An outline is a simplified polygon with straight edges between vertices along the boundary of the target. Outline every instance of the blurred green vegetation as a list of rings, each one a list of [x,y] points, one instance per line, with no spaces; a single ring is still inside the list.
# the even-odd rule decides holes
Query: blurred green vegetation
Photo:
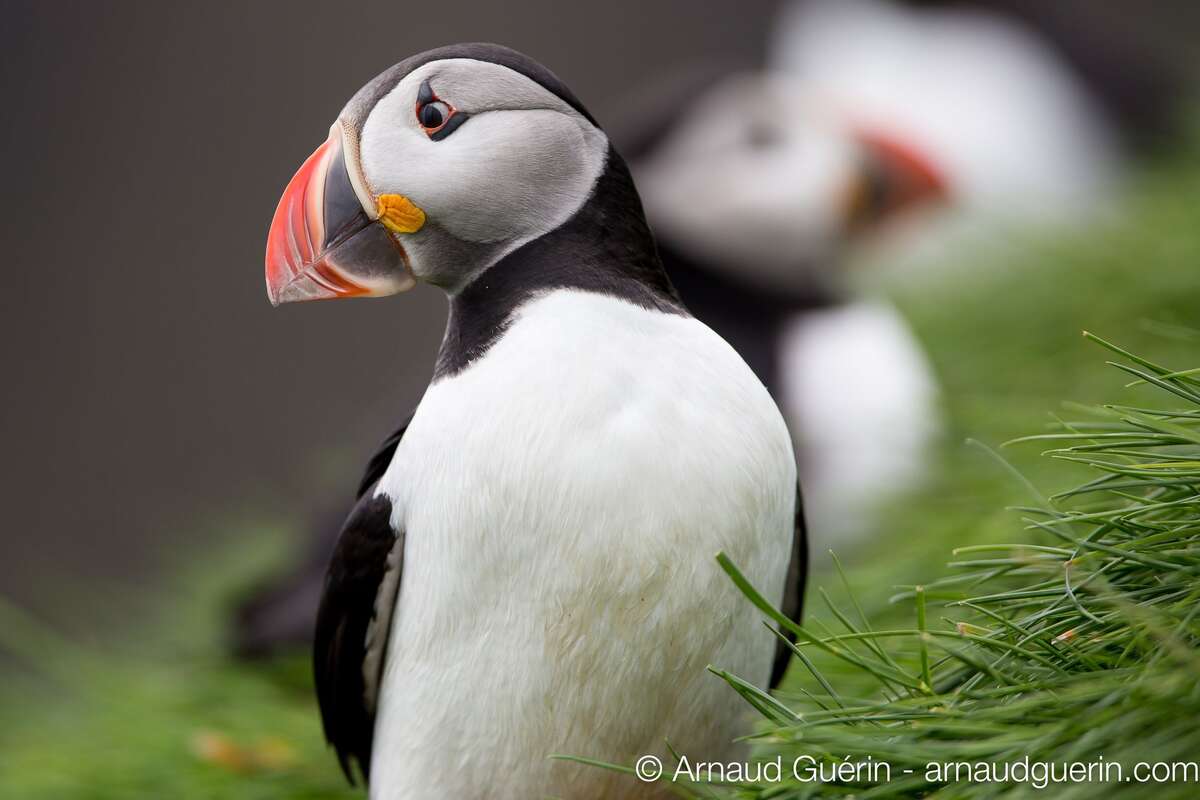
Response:
[[[1121,378],[1103,364],[1103,353],[1079,335],[1085,328],[1169,367],[1195,366],[1199,342],[1181,328],[1200,321],[1200,160],[1187,153],[1165,160],[1138,180],[1127,213],[1098,228],[1055,240],[1011,238],[1000,251],[972,254],[953,266],[898,278],[890,290],[930,353],[943,387],[949,430],[927,486],[893,503],[880,515],[878,535],[854,552],[842,553],[850,586],[874,625],[911,617],[911,607],[888,604],[897,587],[936,580],[956,545],[1027,539],[1018,517],[1004,507],[1027,501],[1026,489],[983,448],[964,444],[968,437],[994,447],[1052,421],[1064,401],[1099,402],[1115,397]],[[283,537],[271,526],[246,522],[201,554],[189,554],[189,563],[156,602],[157,610],[103,645],[81,644],[0,603],[0,652],[11,651],[0,663],[0,797],[36,800],[183,797],[228,798],[355,798],[323,743],[304,656],[266,664],[242,664],[228,658],[222,632],[231,599],[263,565],[282,557]],[[1017,446],[1001,451],[1016,469],[1047,493],[1076,484],[1080,472],[1038,455],[1039,447]],[[827,586],[837,595],[838,582],[818,574],[808,600],[812,615],[827,617],[816,589]],[[859,678],[826,662],[827,674],[852,683]],[[792,669],[787,687],[799,687],[800,670]],[[1120,395],[1135,404],[1139,388]],[[76,587],[75,597],[87,597],[86,587]]]
[[[248,665],[230,658],[225,633],[232,601],[266,569],[283,561],[285,538],[277,528],[247,523],[228,531],[212,552],[189,554],[151,610],[135,615],[134,629],[122,631],[104,645],[84,645],[55,633],[13,606],[0,602],[0,651],[12,651],[0,689],[0,798],[116,800],[120,798],[332,798],[361,796],[350,789],[325,748],[313,697],[308,659],[301,655]],[[87,593],[76,586],[70,596],[81,598]]]
[[[878,611],[895,585],[932,580],[940,574],[951,546],[1019,536],[1020,521],[1005,508],[1028,499],[1027,490],[986,451],[1014,438],[1033,433],[1059,419],[1066,404],[1111,401],[1123,381],[1104,362],[1108,354],[1082,338],[1085,330],[1117,342],[1127,349],[1168,365],[1194,365],[1200,344],[1192,330],[1200,326],[1200,158],[1184,152],[1146,172],[1136,184],[1126,212],[1104,224],[1064,238],[1026,240],[1015,236],[1000,249],[958,258],[969,260],[892,282],[891,293],[930,355],[942,389],[948,429],[932,478],[922,490],[898,500],[879,517],[880,536],[865,548],[838,554],[852,570],[851,582],[859,599]],[[999,454],[1046,494],[1074,484],[1083,472],[1039,456],[1039,447],[1006,447]],[[1120,394],[1130,404],[1153,395],[1144,388]]]

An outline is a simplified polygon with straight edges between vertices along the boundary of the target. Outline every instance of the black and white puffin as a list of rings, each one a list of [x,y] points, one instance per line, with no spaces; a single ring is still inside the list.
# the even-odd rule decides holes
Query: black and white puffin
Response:
[[[786,652],[716,565],[712,555],[724,550],[760,589],[794,618],[800,611],[806,555],[795,464],[787,428],[768,392],[733,348],[687,311],[662,268],[629,171],[589,112],[553,74],[527,57],[498,45],[472,44],[440,48],[409,58],[373,79],[344,107],[325,142],[290,181],[272,221],[265,263],[271,302],[394,294],[424,280],[447,291],[451,313],[431,384],[411,419],[371,462],[357,504],[342,528],[324,586],[315,634],[315,675],[325,731],[349,777],[357,760],[375,798],[657,797],[660,788],[617,773],[546,758],[553,753],[587,755],[622,764],[671,746],[694,757],[720,758],[738,731],[741,700],[704,668],[716,663],[760,684],[778,682]]]

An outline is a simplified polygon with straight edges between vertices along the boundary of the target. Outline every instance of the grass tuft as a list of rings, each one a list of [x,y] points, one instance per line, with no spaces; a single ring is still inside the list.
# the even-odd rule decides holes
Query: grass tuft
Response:
[[[964,546],[955,550],[951,574],[895,596],[896,603],[911,603],[916,625],[887,629],[849,626],[848,633],[818,633],[814,622],[787,626],[797,634],[796,653],[817,679],[786,715],[738,677],[716,670],[764,719],[755,738],[765,756],[838,764],[846,757],[890,764],[890,773],[864,771],[853,778],[821,781],[819,795],[894,798],[927,796],[980,797],[1037,791],[1030,781],[975,782],[965,778],[965,767],[929,767],[948,764],[1095,763],[1090,782],[1056,782],[1055,797],[1092,797],[1103,785],[1126,796],[1187,796],[1196,791],[1200,775],[1178,767],[1175,782],[1128,782],[1139,762],[1194,762],[1200,759],[1200,577],[1200,401],[1193,370],[1175,370],[1138,356],[1090,333],[1084,336],[1123,359],[1111,365],[1158,391],[1158,403],[1136,409],[1121,405],[1099,406],[1080,421],[1055,421],[1048,432],[1011,441],[1010,446],[1039,445],[1045,457],[1086,467],[1090,475],[1035,507],[1017,507],[1028,541]],[[872,699],[848,705],[809,660],[809,652],[834,658],[842,670],[863,672],[887,686]],[[727,798],[813,797],[819,786],[784,769],[783,780],[738,787]],[[726,557],[717,560],[750,601],[777,625],[781,617]],[[833,618],[845,623],[848,617],[823,593]],[[940,612],[939,622],[930,621],[930,606]]]

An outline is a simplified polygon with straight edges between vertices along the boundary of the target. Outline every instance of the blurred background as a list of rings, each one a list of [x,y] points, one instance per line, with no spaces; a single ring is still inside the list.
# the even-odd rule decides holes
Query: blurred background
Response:
[[[138,797],[201,785],[214,796],[336,796],[336,765],[323,755],[301,647],[263,645],[272,658],[243,665],[229,655],[238,636],[236,609],[284,576],[305,620],[303,562],[333,533],[324,521],[349,505],[365,459],[421,398],[443,330],[445,299],[426,287],[395,300],[270,308],[261,279],[265,231],[284,185],[358,86],[404,56],[453,41],[494,40],[535,56],[574,89],[628,155],[684,297],[743,352],[788,408],[813,505],[817,547],[848,553],[864,584],[902,582],[908,565],[937,562],[947,540],[991,536],[1006,496],[999,477],[960,452],[966,434],[996,443],[1036,428],[1056,404],[1109,384],[1077,333],[1082,326],[1196,363],[1196,342],[1163,333],[1200,322],[1200,244],[1194,220],[1200,197],[1195,81],[1200,13],[1184,0],[1101,7],[1085,0],[838,4],[749,0],[724,13],[683,0],[636,2],[246,3],[119,2],[49,4],[3,0],[0,84],[9,110],[3,130],[4,357],[4,520],[0,533],[0,717],[0,780],[4,797]],[[705,241],[706,220],[679,216],[677,199],[701,186],[746,217],[745,236]],[[745,129],[725,129],[707,115],[727,96],[746,100]],[[857,363],[856,337],[885,343]]]

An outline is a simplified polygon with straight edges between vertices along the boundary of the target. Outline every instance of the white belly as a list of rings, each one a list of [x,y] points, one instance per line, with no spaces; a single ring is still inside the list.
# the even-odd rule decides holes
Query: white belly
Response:
[[[429,388],[379,488],[394,499],[395,525],[407,532],[403,575],[380,700],[372,765],[372,798],[559,798],[636,797],[645,787],[627,776],[546,758],[552,753],[578,755],[627,764],[643,753],[665,754],[665,741],[694,758],[719,757],[746,727],[743,701],[705,668],[711,662],[762,685],[767,679],[775,640],[713,560],[723,549],[772,600],[779,600],[791,551],[796,474],[787,428],[765,389],[729,346],[697,320],[662,314],[598,295],[560,290],[526,305],[510,329],[476,365]]]

